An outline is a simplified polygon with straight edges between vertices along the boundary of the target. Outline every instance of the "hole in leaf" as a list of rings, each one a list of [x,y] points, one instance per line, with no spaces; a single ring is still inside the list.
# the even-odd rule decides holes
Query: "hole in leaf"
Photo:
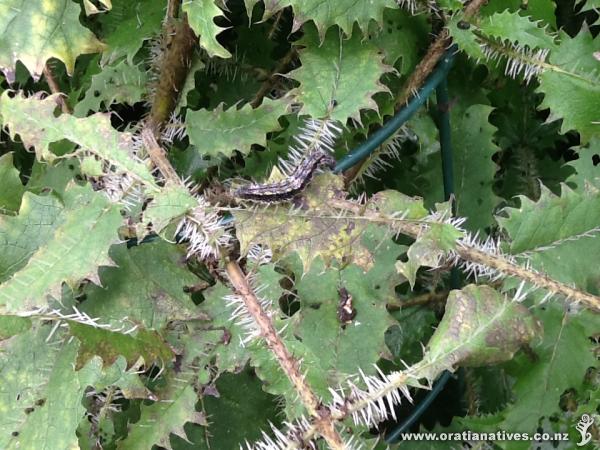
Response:
[[[594,166],[598,166],[596,165],[600,164],[600,155],[596,154],[595,153],[592,157],[592,161]]]

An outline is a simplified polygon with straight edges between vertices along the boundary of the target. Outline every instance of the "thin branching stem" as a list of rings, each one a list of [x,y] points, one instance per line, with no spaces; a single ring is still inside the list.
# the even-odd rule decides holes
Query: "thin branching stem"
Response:
[[[513,262],[506,259],[491,255],[475,247],[465,245],[459,246],[454,251],[464,260],[469,261],[489,267],[507,276],[511,276],[530,283],[546,290],[563,296],[568,300],[581,303],[595,312],[600,312],[600,297],[598,297],[555,280],[545,274],[518,265]]]
[[[544,274],[526,267],[521,266],[506,258],[488,253],[465,241],[460,241],[454,251],[461,259],[490,268],[506,276],[511,276],[523,280],[548,291],[561,295],[572,301],[581,303],[592,310],[600,312],[600,298],[555,280]],[[399,232],[415,239],[420,236],[428,225],[427,222],[407,220],[387,217],[368,211],[363,211],[364,207],[353,202],[345,200],[332,200],[334,206],[361,216],[367,220],[378,223],[389,223]]]
[[[254,98],[250,104],[253,108],[259,107],[264,98],[271,90],[277,81],[277,77],[281,75],[288,67],[297,53],[293,46],[282,59],[278,65],[262,84]]]

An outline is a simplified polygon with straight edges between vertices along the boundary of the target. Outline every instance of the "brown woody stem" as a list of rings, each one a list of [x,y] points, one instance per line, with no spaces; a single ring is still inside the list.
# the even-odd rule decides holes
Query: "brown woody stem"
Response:
[[[156,134],[167,120],[168,121],[177,103],[181,89],[187,77],[193,53],[197,40],[195,35],[189,26],[186,17],[182,20],[171,19],[164,25],[163,36],[163,45],[165,49],[159,71],[158,83],[156,87],[151,110],[146,123]]]
[[[444,53],[451,43],[451,39],[447,29],[443,29],[430,46],[426,54],[415,69],[401,91],[397,96],[395,104],[403,106],[417,91],[435,67]],[[464,20],[468,20],[477,14],[479,10],[488,0],[473,0],[464,8],[462,16]]]
[[[546,290],[563,296],[572,301],[579,302],[596,312],[600,312],[600,297],[588,293],[572,287],[553,279],[547,275],[518,265],[502,256],[489,254],[463,241],[457,244],[454,252],[463,260],[483,265],[507,276],[511,276],[527,282]],[[347,200],[333,200],[331,205],[344,210],[353,212],[364,219],[376,223],[387,224],[393,226],[395,230],[414,239],[418,238],[427,227],[427,223],[396,219],[370,211],[364,211],[364,206]]]
[[[275,356],[280,366],[292,384],[309,413],[315,420],[315,426],[332,449],[345,449],[346,447],[340,436],[335,429],[327,408],[323,407],[300,371],[300,367],[298,362],[289,351],[280,338],[269,316],[265,313],[239,265],[232,260],[226,263],[226,270],[230,281],[237,293],[241,296],[248,311],[261,331],[261,335],[268,347]]]
[[[50,65],[47,63],[43,70],[43,74],[52,94],[60,94],[57,98],[62,111],[65,114],[71,114],[72,112],[71,108],[67,103],[64,95],[61,91],[59,86],[52,72]]]
[[[141,135],[142,141],[151,160],[158,169],[167,182],[170,182],[176,184],[184,184],[181,180],[170,163],[167,158],[166,153],[156,140],[155,133],[149,128],[142,128]]]

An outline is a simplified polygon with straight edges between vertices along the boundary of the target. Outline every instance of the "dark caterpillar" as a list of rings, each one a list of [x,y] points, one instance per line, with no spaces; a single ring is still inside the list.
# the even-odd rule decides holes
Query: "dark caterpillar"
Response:
[[[298,194],[303,191],[310,182],[316,171],[319,167],[324,166],[334,169],[336,161],[332,156],[322,151],[318,150],[306,156],[298,165],[287,179],[282,181],[266,184],[252,184],[238,188],[234,192],[234,196],[241,199],[265,202],[281,202],[291,200]]]
[[[354,308],[352,295],[343,287],[338,290],[339,297],[338,312],[338,319],[343,329],[346,325],[352,323],[357,313],[356,309]]]

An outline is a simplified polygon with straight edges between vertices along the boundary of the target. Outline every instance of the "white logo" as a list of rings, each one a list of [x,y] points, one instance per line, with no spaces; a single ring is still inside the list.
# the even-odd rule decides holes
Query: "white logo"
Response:
[[[575,427],[577,431],[581,434],[581,441],[576,446],[582,446],[591,441],[592,435],[591,433],[587,431],[594,422],[594,420],[591,416],[587,414],[583,414],[580,419],[579,423]]]

